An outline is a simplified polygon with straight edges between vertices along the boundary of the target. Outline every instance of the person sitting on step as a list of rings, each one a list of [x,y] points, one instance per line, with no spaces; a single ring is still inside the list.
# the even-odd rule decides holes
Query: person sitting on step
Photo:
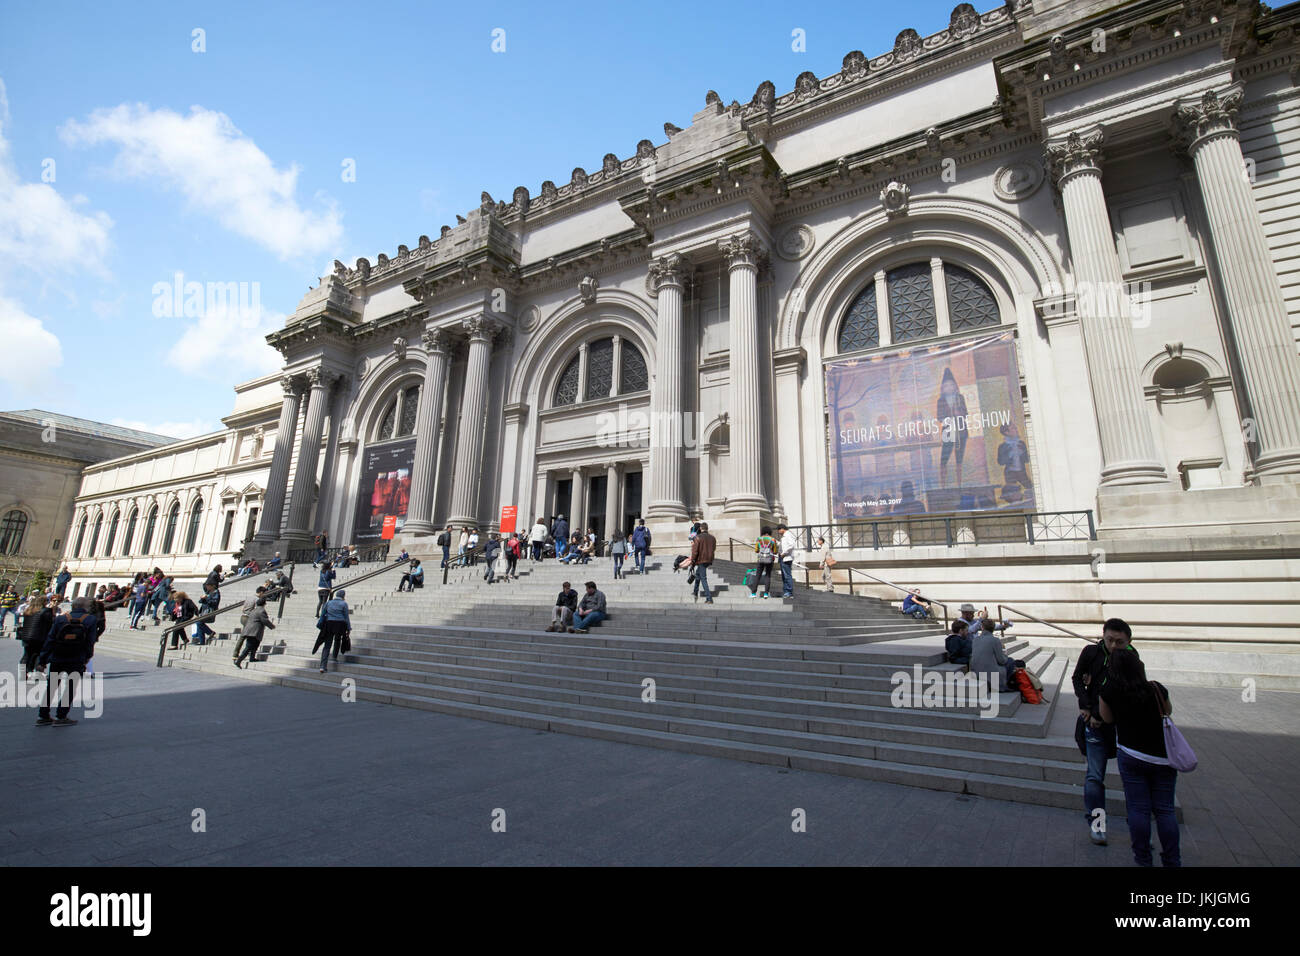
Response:
[[[581,599],[573,619],[573,625],[569,627],[569,633],[587,633],[590,626],[597,624],[606,618],[606,599],[604,593],[598,590],[595,581],[590,581],[585,584],[586,592]]]
[[[546,629],[548,632],[565,631],[572,622],[578,599],[577,592],[571,588],[570,582],[565,581],[555,603],[552,621]]]
[[[952,630],[945,640],[945,645],[948,663],[962,665],[969,665],[971,658],[972,640],[968,632],[969,628],[966,621],[960,618],[952,623]]]
[[[918,589],[913,589],[905,596],[902,606],[902,613],[909,615],[919,620],[924,620],[929,616],[931,607],[930,602],[921,597]]]
[[[404,590],[412,591],[417,587],[423,587],[424,571],[419,559],[412,559],[410,563],[408,572],[404,574],[399,582],[398,593]]]
[[[989,675],[989,685],[992,686],[992,678],[996,674],[999,692],[1006,692],[1012,685],[1011,679],[1016,669],[1024,667],[1025,661],[1010,658],[1006,655],[1001,640],[995,632],[995,622],[986,619],[983,623],[982,628],[973,638],[969,669],[971,673]]]

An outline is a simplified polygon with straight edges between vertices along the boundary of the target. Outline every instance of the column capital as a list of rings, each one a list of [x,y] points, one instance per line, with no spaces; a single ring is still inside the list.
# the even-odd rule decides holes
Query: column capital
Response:
[[[423,330],[421,336],[421,342],[427,353],[436,353],[449,354],[452,347],[452,338],[448,330],[440,328],[430,328]]]
[[[729,270],[747,267],[757,270],[765,264],[768,257],[768,251],[762,240],[753,231],[747,231],[719,240],[718,248]]]
[[[280,383],[285,397],[293,396],[296,397],[302,392],[303,388],[301,379],[297,375],[283,374],[280,378]]]
[[[1045,161],[1048,166],[1051,177],[1058,189],[1063,188],[1067,180],[1079,174],[1088,173],[1099,176],[1102,163],[1102,147],[1105,136],[1099,126],[1084,130],[1071,132],[1061,141],[1048,143],[1045,148]]]
[[[1219,91],[1209,90],[1197,97],[1178,100],[1175,107],[1174,132],[1176,141],[1180,149],[1193,153],[1208,141],[1223,137],[1238,138],[1237,116],[1244,94],[1243,84],[1235,83]]]
[[[503,328],[501,323],[485,314],[480,314],[462,321],[461,326],[471,344],[475,342],[491,343]]]
[[[656,297],[661,289],[666,287],[683,290],[692,270],[690,262],[683,255],[672,253],[650,261],[648,268],[646,285],[648,293]]]
[[[309,388],[325,387],[328,383],[328,379],[324,367],[317,365],[304,370],[302,374],[304,381]]]

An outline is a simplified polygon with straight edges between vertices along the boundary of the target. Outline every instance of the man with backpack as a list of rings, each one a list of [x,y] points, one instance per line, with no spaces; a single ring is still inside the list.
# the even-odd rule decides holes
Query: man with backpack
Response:
[[[43,705],[38,708],[37,726],[68,726],[78,722],[68,717],[72,701],[74,673],[80,678],[93,651],[98,621],[91,612],[93,602],[87,595],[73,599],[70,615],[56,617],[38,657],[38,668],[49,667]],[[56,684],[59,691],[54,720],[50,715],[50,700]]]
[[[489,538],[484,547],[484,555],[486,567],[484,577],[488,584],[495,583],[495,564],[500,554],[501,543],[496,532],[489,534]]]
[[[1102,639],[1081,651],[1071,678],[1079,708],[1075,737],[1086,762],[1084,789],[1085,816],[1089,826],[1090,839],[1098,845],[1106,845],[1105,829],[1094,829],[1094,811],[1105,808],[1105,779],[1107,760],[1117,756],[1115,726],[1104,722],[1101,717],[1099,697],[1106,684],[1112,656],[1121,649],[1135,650],[1131,646],[1131,628],[1124,620],[1113,618],[1104,622]]]
[[[567,550],[568,545],[569,527],[568,523],[563,515],[559,515],[556,520],[552,528],[552,535],[554,539],[557,559],[563,558]]]
[[[441,568],[446,569],[449,564],[449,556],[453,527],[449,524],[438,537],[436,541],[437,545],[442,549],[442,561]]]
[[[645,575],[645,560],[650,551],[651,539],[651,533],[645,526],[643,518],[638,518],[631,539],[635,559],[636,573]]]

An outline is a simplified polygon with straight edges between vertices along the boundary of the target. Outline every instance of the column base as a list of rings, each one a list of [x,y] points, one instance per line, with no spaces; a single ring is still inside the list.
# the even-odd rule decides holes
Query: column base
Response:
[[[485,528],[480,526],[479,519],[473,516],[457,515],[451,515],[447,519],[444,525],[448,524],[452,525],[455,532],[458,533],[460,528],[464,527],[468,527],[472,530],[478,530],[481,537],[485,532]]]
[[[1256,460],[1252,469],[1253,475],[1260,480],[1300,475],[1300,449],[1284,449],[1269,453]]]
[[[652,519],[656,521],[686,521],[690,517],[683,503],[679,501],[655,501],[645,510],[643,515],[648,522]]]
[[[1121,463],[1102,470],[1098,489],[1099,493],[1104,489],[1115,487],[1132,485],[1169,483],[1170,479],[1163,465],[1157,462],[1138,461]]]
[[[724,507],[724,514],[739,514],[747,512],[759,512],[766,516],[772,516],[772,511],[766,498],[758,494],[746,494],[742,495],[728,495]]]
[[[434,534],[441,530],[435,527],[432,521],[411,521],[409,520],[404,523],[402,530],[397,534],[397,538],[405,539],[407,535],[413,537]]]

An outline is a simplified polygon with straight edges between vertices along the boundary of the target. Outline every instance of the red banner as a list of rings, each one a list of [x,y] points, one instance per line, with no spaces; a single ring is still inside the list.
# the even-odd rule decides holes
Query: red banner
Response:
[[[388,515],[383,518],[381,540],[391,540],[395,534],[398,517],[395,515]]]
[[[516,530],[517,514],[517,506],[503,506],[502,509],[499,531],[503,534],[508,534]]]

